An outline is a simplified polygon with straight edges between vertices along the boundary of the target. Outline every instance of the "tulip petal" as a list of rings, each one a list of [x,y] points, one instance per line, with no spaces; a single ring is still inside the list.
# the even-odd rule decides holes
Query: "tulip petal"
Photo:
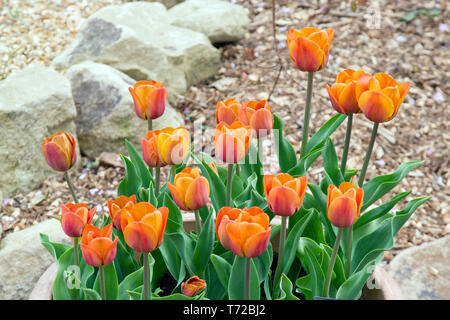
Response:
[[[257,257],[263,254],[266,249],[267,249],[269,240],[270,240],[271,228],[268,228],[270,229],[258,233],[248,238],[243,247],[243,252],[246,257],[252,258]]]
[[[125,227],[123,232],[126,243],[134,250],[138,252],[150,252],[154,250],[157,246],[158,242],[158,235],[153,227],[141,222],[134,221],[129,224]]]
[[[365,91],[360,97],[358,102],[360,108],[368,119],[374,122],[384,122],[390,120],[395,110],[392,100],[388,97],[382,93],[378,91]]]
[[[197,210],[203,207],[207,204],[209,197],[209,185],[208,180],[204,177],[199,177],[194,180],[189,186],[186,191],[185,196],[185,202],[187,207],[191,210]]]
[[[167,183],[167,186],[171,194],[174,201],[178,207],[182,210],[188,210],[184,202],[184,196],[175,186],[170,183]]]
[[[62,147],[54,142],[50,141],[43,144],[43,152],[46,160],[49,166],[53,169],[57,171],[62,171],[60,172],[67,171],[70,167],[70,159],[68,159],[66,154]]]
[[[301,201],[297,193],[291,188],[282,186],[283,187],[276,187],[271,190],[269,195],[268,200],[269,207],[274,214],[282,216],[290,216],[297,212],[301,205]]]
[[[327,211],[327,216],[330,221],[333,225],[337,227],[346,228],[352,226],[358,217],[357,210],[357,205],[355,200],[351,198],[342,196],[336,198],[331,202],[329,207]]]
[[[82,253],[84,261],[89,265],[94,267],[98,267],[102,265],[102,257],[96,250],[92,248],[88,245],[81,243],[80,246]]]
[[[295,63],[298,69],[302,71],[314,72],[319,70],[322,68],[325,54],[323,50],[313,41],[303,37],[299,37],[293,41],[289,44],[289,53],[291,58]]]
[[[61,216],[61,225],[64,232],[64,233],[70,237],[78,237],[82,236],[83,230],[86,224],[80,216],[74,213],[70,212],[69,213],[63,214]]]

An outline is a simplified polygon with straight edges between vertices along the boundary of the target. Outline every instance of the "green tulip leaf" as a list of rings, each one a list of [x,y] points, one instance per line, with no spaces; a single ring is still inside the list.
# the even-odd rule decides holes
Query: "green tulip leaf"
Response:
[[[220,282],[221,283],[223,287],[227,288],[228,286],[229,281],[232,267],[231,266],[225,259],[220,256],[213,254],[211,256],[211,262],[215,269]]]
[[[141,155],[135,148],[132,144],[132,143],[127,140],[125,140],[126,147],[131,161],[136,169],[136,171],[141,179],[142,183],[142,187],[147,188],[150,186],[150,182],[153,182],[152,176],[148,168]]]
[[[140,187],[141,187],[142,183],[141,179],[137,173],[136,169],[132,162],[126,157],[120,154],[120,157],[125,167],[126,172],[125,176],[118,186],[118,196],[124,195],[125,196],[138,195]]]
[[[118,288],[118,280],[115,268],[114,263],[110,263],[109,265],[102,267],[104,268],[104,272],[106,292],[106,299],[109,300],[117,300],[119,291]],[[94,284],[94,290],[95,290],[100,294],[101,294],[100,287],[100,272],[98,272],[97,277]]]
[[[371,270],[373,271],[373,267],[377,260],[372,260],[365,265],[363,269],[349,277],[339,288],[336,295],[336,298],[342,300],[356,300],[360,298],[363,288],[369,277],[371,276],[372,272],[368,272]]]
[[[344,180],[341,172],[339,168],[338,160],[337,156],[332,140],[328,138],[323,151],[322,150],[322,155],[324,163],[324,172],[329,184],[332,184],[338,187]]]
[[[230,300],[242,300],[246,297],[244,295],[245,285],[245,273],[246,259],[248,258],[236,256],[233,264],[228,285],[228,295]],[[258,276],[258,272],[253,261],[251,261],[250,276],[250,300],[260,300],[260,284]]]
[[[197,275],[201,278],[203,277],[205,269],[207,265],[213,250],[215,237],[215,231],[213,217],[212,212],[211,212],[204,225],[199,235],[199,237],[196,243],[192,258],[195,268]]]
[[[297,159],[295,151],[293,147],[289,142],[283,135],[283,130],[284,126],[282,120],[274,113],[274,122],[273,129],[274,135],[275,145],[277,152],[279,164],[280,168],[282,172],[287,172],[296,165]]]
[[[71,246],[66,244],[60,243],[51,242],[47,234],[40,233],[40,240],[41,244],[45,247],[52,256],[54,258],[55,262],[58,262],[59,257],[65,252],[69,249],[71,248]]]
[[[299,298],[294,295],[293,296],[292,289],[293,291],[293,286],[291,282],[288,277],[284,274],[282,274],[280,286],[281,290],[281,295],[279,300],[300,300]]]

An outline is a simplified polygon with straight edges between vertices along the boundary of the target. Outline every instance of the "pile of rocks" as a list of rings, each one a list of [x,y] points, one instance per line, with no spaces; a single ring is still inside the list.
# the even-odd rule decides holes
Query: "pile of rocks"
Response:
[[[79,33],[67,49],[53,61],[53,65],[49,67],[39,64],[29,66],[0,82],[0,169],[0,199],[31,189],[55,172],[49,169],[42,155],[42,139],[61,130],[74,134],[78,142],[77,152],[94,159],[103,152],[126,153],[124,139],[129,139],[138,147],[140,138],[146,130],[148,124],[136,117],[128,88],[139,80],[162,80],[169,93],[169,100],[164,116],[154,121],[154,129],[184,125],[183,118],[172,107],[189,86],[214,76],[220,67],[220,54],[213,44],[224,42],[237,41],[244,37],[249,21],[247,9],[225,1],[213,0],[164,0],[170,9],[158,2],[140,1],[104,7],[87,19]],[[53,260],[39,241],[39,232],[49,234],[52,241],[60,242],[68,238],[63,235],[58,220],[48,220],[33,227],[9,235],[3,239],[0,246],[0,299],[20,299],[27,298],[35,282]]]

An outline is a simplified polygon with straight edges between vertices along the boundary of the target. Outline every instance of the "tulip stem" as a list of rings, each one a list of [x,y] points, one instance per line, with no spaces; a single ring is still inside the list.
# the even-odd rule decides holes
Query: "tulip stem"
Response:
[[[226,206],[231,206],[232,185],[233,173],[233,163],[229,163],[231,164],[228,164],[228,170],[227,181],[226,200]]]
[[[169,177],[170,183],[172,183],[173,185],[176,173],[176,165],[172,165],[171,169],[170,167],[170,172]]]
[[[102,300],[106,300],[106,288],[105,283],[104,268],[103,266],[99,266],[99,275],[100,285],[100,289]]]
[[[72,196],[73,199],[75,203],[78,203],[78,199],[76,195],[75,190],[69,175],[67,170],[64,174],[65,179],[71,192]]]
[[[283,270],[284,254],[285,247],[286,233],[287,217],[285,216],[281,216],[281,225],[279,242],[278,259],[277,265],[274,278],[273,289],[273,299],[277,299],[278,298],[280,286],[279,285],[281,277],[281,274]]]
[[[347,228],[346,243],[346,252],[345,271],[345,275],[347,279],[349,278],[350,274],[351,260],[352,254],[352,250],[353,230],[353,225]]]
[[[148,120],[148,131],[152,131],[153,130],[152,127],[153,127],[152,124],[152,120],[150,117]]]
[[[251,298],[250,290],[251,276],[251,258],[247,257],[246,259],[245,272],[245,286],[244,299],[246,300],[250,300]]]
[[[347,124],[345,140],[344,144],[344,148],[342,156],[341,165],[341,169],[340,167],[343,176],[345,177],[345,173],[347,160],[348,153],[351,136],[353,117],[353,113],[349,113],[347,117]]]
[[[300,158],[304,157],[306,154],[309,130],[310,114],[311,100],[312,94],[313,82],[314,72],[308,72],[307,88],[307,92],[305,110],[302,138],[301,153]]]
[[[77,237],[73,237],[73,241],[74,255],[74,261],[76,266],[79,266],[79,258],[78,243],[78,239]]]
[[[338,232],[333,248],[330,260],[330,264],[329,264],[326,276],[325,284],[323,292],[323,297],[328,297],[331,280],[332,274],[334,267],[336,259],[337,254],[341,240],[343,231],[344,228],[339,228]]]
[[[236,163],[236,168],[235,166],[236,170],[236,175],[239,176],[240,176],[240,167],[238,163]]]
[[[261,137],[257,137],[257,144],[258,150],[258,154],[261,164],[263,164],[263,154],[262,141]]]
[[[157,197],[159,196],[160,186],[160,167],[155,167],[155,196]]]
[[[368,148],[366,153],[365,158],[362,169],[361,170],[358,182],[359,187],[363,187],[362,186],[364,182],[366,171],[370,160],[374,145],[376,137],[379,124],[378,122],[374,122],[374,123],[370,140]]]
[[[150,289],[149,270],[149,264],[148,259],[149,253],[144,251],[143,256],[143,290],[142,294],[143,300],[151,300],[150,293]]]
[[[195,210],[194,212],[195,212],[196,230],[198,236],[199,235],[201,231],[202,227],[201,218],[199,212],[199,210]]]

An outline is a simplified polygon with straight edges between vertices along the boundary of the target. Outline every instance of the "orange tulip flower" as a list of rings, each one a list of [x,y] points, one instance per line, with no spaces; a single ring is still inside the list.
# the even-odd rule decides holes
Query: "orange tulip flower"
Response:
[[[109,214],[114,226],[117,230],[122,231],[121,226],[121,214],[123,210],[123,208],[127,207],[131,207],[137,203],[136,195],[133,195],[129,197],[125,196],[120,196],[114,200],[109,200],[107,201],[107,205],[109,210]]]
[[[182,294],[188,297],[192,297],[204,289],[206,285],[206,281],[202,279],[201,279],[197,276],[193,276],[181,284],[181,290]]]
[[[87,264],[94,267],[107,266],[113,261],[116,255],[118,238],[117,236],[112,242],[112,231],[113,227],[110,223],[101,229],[93,225],[87,225],[84,229],[80,246],[82,251],[83,258]]]
[[[225,101],[219,101],[216,106],[216,120],[217,124],[218,124],[223,121],[230,125],[234,122],[238,120],[238,116],[242,106],[239,102],[234,99],[229,99]]]
[[[327,216],[331,223],[337,227],[344,228],[350,227],[355,223],[359,216],[364,196],[364,189],[355,187],[351,182],[344,182],[340,184],[339,188],[333,185],[328,185],[327,198]]]
[[[190,141],[189,134],[185,127],[171,128],[173,127],[168,127],[159,131],[157,135],[157,141],[156,139],[157,148],[161,157],[162,162],[167,165],[176,165],[182,163],[187,157],[189,153]]]
[[[166,165],[163,161],[158,149],[157,142],[158,134],[162,131],[158,130],[148,131],[145,140],[143,137],[141,140],[142,151],[143,155],[143,159],[148,166],[153,168],[156,167],[163,167]]]
[[[327,64],[329,56],[329,50],[331,42],[334,36],[334,30],[332,29],[321,30],[314,28],[304,28],[300,30],[292,29],[287,32],[287,40],[289,48],[289,55],[292,60],[301,71],[313,72],[318,71],[325,67]]]
[[[143,252],[148,253],[158,248],[161,244],[163,240],[168,216],[169,212],[167,207],[162,207],[157,209],[149,203],[145,202],[141,202],[131,207],[125,207],[121,215],[121,225],[125,241],[131,248],[137,252]]]
[[[165,110],[165,106],[168,94],[166,89],[163,86],[163,82],[157,82],[152,80],[150,81],[140,81],[135,84],[134,88],[129,87],[129,90],[132,96],[136,113],[138,117],[145,120],[150,119],[154,119],[158,118],[163,114]]]
[[[83,203],[68,203],[62,206],[61,219],[61,223],[64,233],[70,237],[78,238],[82,236],[83,230],[86,225],[90,224],[96,212],[96,208],[89,210],[87,205]]]
[[[368,84],[369,88],[360,95],[358,101],[359,107],[368,119],[374,122],[385,122],[390,120],[396,115],[399,108],[410,88],[409,83],[397,83],[390,75],[383,73],[378,73],[371,77]]]
[[[76,142],[73,136],[64,132],[59,132],[49,137],[44,139],[42,148],[44,156],[49,166],[54,170],[63,172],[68,170],[75,164],[77,159],[76,150]]]
[[[359,113],[361,111],[358,105],[358,99],[362,92],[368,89],[368,86],[370,75],[361,70],[355,71],[351,69],[347,69],[338,73],[336,78],[336,82],[330,87],[326,84],[326,88],[328,92],[332,106],[339,113],[347,115],[350,113]]]
[[[250,125],[256,132],[257,137],[268,135],[272,129],[273,125],[273,118],[271,110],[269,105],[266,100],[258,101],[253,100],[243,104],[241,109],[239,113],[239,120],[245,125]]]
[[[228,207],[224,207],[219,210],[216,218],[216,222],[215,227],[216,235],[218,240],[226,250],[231,250],[231,244],[230,239],[227,233],[227,225],[230,223],[246,222],[251,224],[255,224],[260,225],[266,231],[269,227],[269,218],[267,214],[262,211],[259,207],[252,207],[248,209],[241,209]]]
[[[248,152],[250,142],[252,135],[252,130],[251,126],[245,126],[239,121],[237,121],[228,126],[225,122],[222,122],[217,125],[213,139],[215,147],[216,157],[226,163],[236,163],[246,156]]]
[[[302,204],[305,194],[307,186],[307,178],[303,176],[295,178],[286,173],[282,173],[275,176],[273,175],[264,175],[263,182],[266,198],[267,196],[268,205],[270,209],[274,214],[282,216],[291,216],[299,210]]]
[[[193,168],[185,168],[179,173],[175,175],[174,184],[168,183],[167,185],[175,202],[180,209],[185,210],[197,210],[203,207],[207,204],[209,197],[209,182],[205,177],[201,176],[198,170]]]

